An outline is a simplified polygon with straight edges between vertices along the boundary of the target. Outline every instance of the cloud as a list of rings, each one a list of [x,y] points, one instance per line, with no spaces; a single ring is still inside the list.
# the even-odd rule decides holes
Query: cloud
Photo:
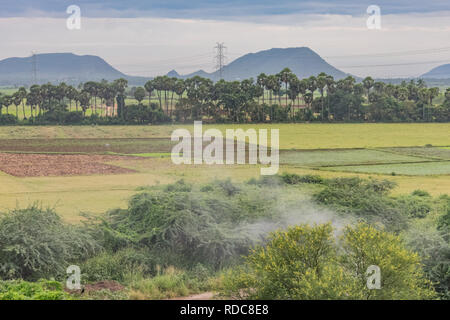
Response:
[[[4,17],[19,16],[63,16],[68,5],[77,4],[82,8],[85,15],[89,17],[122,17],[126,18],[139,17],[156,17],[210,19],[235,19],[246,16],[265,16],[295,14],[345,14],[354,16],[364,14],[368,6],[375,3],[368,0],[355,1],[351,0],[336,0],[332,1],[318,0],[257,0],[165,0],[105,0],[94,2],[90,0],[42,0],[38,1],[28,0],[17,0],[13,2],[3,1],[0,5],[0,15]],[[397,14],[434,12],[450,10],[450,4],[448,0],[436,0],[425,2],[421,0],[377,0],[375,4],[380,5],[384,14]]]
[[[214,66],[214,46],[217,41],[225,42],[228,48],[228,62],[246,53],[277,47],[292,47],[309,46],[329,62],[342,70],[359,76],[394,77],[417,76],[438,65],[437,63],[423,64],[414,64],[415,62],[448,60],[449,51],[431,50],[418,54],[379,55],[378,53],[399,52],[450,47],[450,39],[446,36],[450,30],[450,12],[435,13],[382,15],[382,31],[370,30],[366,28],[366,15],[356,16],[337,14],[292,14],[281,16],[268,16],[264,18],[253,16],[235,20],[145,17],[139,18],[91,18],[82,16],[81,31],[67,31],[65,18],[34,17],[0,18],[0,29],[9,31],[2,34],[1,59],[13,56],[28,56],[32,50],[42,53],[47,52],[69,52],[99,55],[121,71],[132,75],[152,76],[166,73],[172,69],[176,69],[181,73],[186,73],[201,69],[211,71]],[[378,67],[387,63],[391,66]],[[391,64],[403,64],[395,67]]]

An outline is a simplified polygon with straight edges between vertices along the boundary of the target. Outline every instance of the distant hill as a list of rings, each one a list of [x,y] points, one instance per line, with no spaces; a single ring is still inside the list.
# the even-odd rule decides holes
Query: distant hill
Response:
[[[435,68],[421,76],[422,78],[435,79],[450,79],[450,64],[444,64],[446,65],[442,65]]]
[[[278,48],[247,54],[235,60],[223,68],[223,78],[228,81],[235,80],[241,80],[253,77],[255,79],[259,74],[264,73],[268,75],[277,73],[287,67],[300,78],[306,78],[313,75],[316,76],[322,72],[332,75],[335,79],[340,79],[344,78],[348,75],[329,64],[316,53],[312,50],[306,47],[301,47],[297,48]],[[211,73],[207,73],[202,70],[192,74],[181,76],[183,78],[187,78],[196,75],[200,75],[215,80],[219,80],[219,75],[218,71]]]
[[[72,84],[76,84],[87,81],[114,80],[120,78],[125,78],[132,82],[143,82],[146,78],[127,76],[113,67],[100,57],[91,55],[77,55],[70,53],[49,53],[45,54],[36,54],[37,77],[38,83],[53,82],[64,82]],[[19,58],[18,57],[5,59],[0,61],[0,85],[22,85],[32,83],[33,71],[32,57]]]

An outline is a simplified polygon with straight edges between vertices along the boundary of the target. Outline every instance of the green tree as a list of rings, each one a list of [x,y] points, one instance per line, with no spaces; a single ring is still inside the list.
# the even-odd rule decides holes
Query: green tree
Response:
[[[370,91],[374,85],[375,82],[372,77],[366,77],[363,81],[363,85],[364,87],[367,91],[367,99],[369,99]]]
[[[245,266],[234,270],[227,275],[224,286],[224,293],[228,296],[249,299],[315,299],[432,299],[437,296],[425,277],[417,254],[408,251],[398,237],[362,223],[354,227],[346,227],[340,243],[344,251],[340,250],[334,236],[331,224],[311,226],[303,225],[292,227],[284,231],[278,231],[271,234],[266,245],[256,247],[245,260]],[[369,290],[367,286],[368,279],[367,270],[372,264],[381,268],[381,290]]]
[[[134,97],[141,105],[141,103],[145,97],[146,93],[144,88],[140,87],[137,87],[134,93]]]

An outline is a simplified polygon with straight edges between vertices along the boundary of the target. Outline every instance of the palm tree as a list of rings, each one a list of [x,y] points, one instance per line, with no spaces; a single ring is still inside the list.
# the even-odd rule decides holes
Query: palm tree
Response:
[[[327,74],[326,74],[322,72],[322,73],[319,74],[316,80],[316,84],[319,91],[321,95],[321,112],[322,122],[324,119],[324,90],[327,84]]]
[[[151,97],[153,92],[155,88],[154,87],[153,81],[151,80],[150,80],[146,82],[144,86],[145,90],[148,92],[149,96],[149,108],[151,105]]]
[[[3,102],[4,104],[3,99],[3,95],[0,91],[0,117],[2,116]]]
[[[402,86],[398,87],[397,88],[395,94],[396,94],[396,98],[400,100],[401,101],[405,101],[407,100],[409,96],[409,92],[407,88]]]
[[[161,91],[164,90],[164,81],[163,77],[159,76],[153,80],[153,86],[156,91],[158,97],[160,108],[160,109],[164,108],[162,106],[162,102]]]
[[[18,91],[19,97],[20,95],[22,105],[23,113],[23,119],[26,120],[25,105],[25,100],[27,96],[27,89],[26,91],[25,87],[20,87]]]
[[[174,89],[174,90],[178,97],[178,100],[182,99],[182,97],[186,89],[185,81],[182,79],[178,79],[175,84]]]
[[[288,93],[287,93],[292,102],[291,117],[292,118],[294,118],[295,114],[294,110],[295,100],[298,99],[298,98],[300,91],[299,85],[300,81],[294,74],[294,77],[291,78],[289,84],[289,89]]]
[[[336,86],[335,81],[333,76],[329,75],[328,74],[326,78],[327,96],[328,98],[328,95],[334,93],[336,89]],[[329,103],[330,99],[327,99],[327,105],[328,115],[328,119],[330,119],[330,116],[331,112]]]
[[[375,92],[379,93],[377,94],[381,94],[383,93],[385,88],[385,84],[382,82],[375,82],[373,87],[374,87]]]
[[[423,79],[419,79],[417,82],[417,87],[421,89],[424,88],[428,87],[427,86],[426,83]]]
[[[267,75],[265,73],[261,73],[257,78],[257,82],[258,86],[262,88],[263,92],[262,97],[263,104],[265,104],[265,92],[267,80]]]
[[[170,106],[170,114],[171,116],[174,108],[173,106],[173,102],[175,91],[175,89],[177,82],[178,79],[176,77],[172,77],[167,79],[167,88],[170,93],[171,91]]]
[[[6,114],[9,114],[9,107],[12,103],[12,97],[9,95],[4,95],[3,98],[3,103],[6,108]]]
[[[430,93],[428,89],[424,87],[423,87],[418,91],[418,95],[419,99],[422,103],[423,120],[425,121],[425,117],[426,105],[429,103],[430,99]]]
[[[141,87],[137,87],[134,93],[134,98],[138,101],[139,105],[145,97],[146,93],[145,89]]]
[[[112,111],[114,116],[117,112],[116,113],[115,101],[117,96],[119,95],[123,96],[125,95],[125,91],[128,85],[128,81],[123,78],[121,78],[114,81],[111,86],[111,94],[113,110]],[[145,95],[145,90],[144,92],[144,97]]]
[[[438,87],[434,87],[429,89],[430,102],[430,106],[434,105],[433,104],[433,99],[439,96],[439,93],[440,91]]]
[[[21,103],[22,103],[22,99],[20,94],[18,90],[17,92],[14,93],[11,98],[12,103],[15,105],[16,109],[16,118],[18,119],[19,117],[18,112],[18,108]]]
[[[277,76],[280,81],[281,82],[285,84],[286,100],[286,108],[288,104],[288,85],[290,80],[292,76],[293,75],[291,70],[288,68],[286,68],[282,70]],[[281,106],[281,103],[280,104]]]
[[[367,91],[367,100],[369,100],[370,91],[372,87],[373,87],[375,82],[372,77],[369,76],[364,79],[363,82],[362,81],[364,87]]]

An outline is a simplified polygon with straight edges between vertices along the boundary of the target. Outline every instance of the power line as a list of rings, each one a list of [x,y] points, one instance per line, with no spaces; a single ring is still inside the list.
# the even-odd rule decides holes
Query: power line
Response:
[[[345,66],[337,66],[340,68],[361,68],[380,67],[384,67],[399,66],[418,65],[428,64],[443,63],[447,63],[450,61],[448,60],[439,60],[441,61],[437,61],[417,62],[405,63],[385,64],[381,64],[373,65],[367,64],[363,65]]]
[[[367,54],[346,55],[338,56],[327,56],[323,58],[327,59],[343,58],[362,57],[379,57],[396,56],[413,55],[426,54],[441,53],[450,51],[450,47],[443,47],[439,48],[430,49],[418,50],[412,50],[406,51],[388,52],[381,53]]]
[[[223,68],[225,64],[225,58],[226,60],[225,54],[224,52],[226,48],[224,45],[224,43],[217,43],[215,48],[217,53],[215,57],[216,61],[216,70],[220,71],[219,72],[219,79],[223,79]]]

